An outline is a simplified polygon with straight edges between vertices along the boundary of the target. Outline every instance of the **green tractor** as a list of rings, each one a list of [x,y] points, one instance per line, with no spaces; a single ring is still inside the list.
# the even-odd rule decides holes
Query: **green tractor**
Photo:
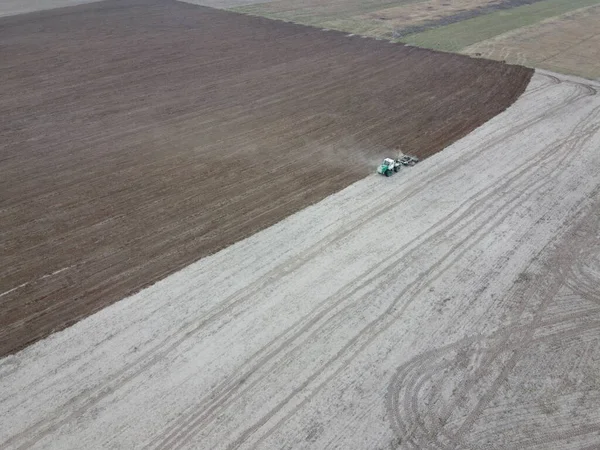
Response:
[[[388,177],[399,170],[401,166],[400,160],[394,160],[390,158],[385,158],[380,166],[378,167],[377,172]]]
[[[380,166],[378,167],[377,172],[388,177],[394,173],[399,171],[402,166],[413,166],[420,160],[416,157],[407,155],[402,155],[400,158],[395,160],[390,158],[385,158]]]

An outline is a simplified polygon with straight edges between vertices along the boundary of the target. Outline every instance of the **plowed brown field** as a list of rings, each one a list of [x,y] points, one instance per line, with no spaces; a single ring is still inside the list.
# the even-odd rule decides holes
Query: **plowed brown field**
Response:
[[[11,353],[104,307],[186,265],[270,225],[371,173],[377,160],[397,146],[423,157],[433,154],[503,110],[521,94],[532,75],[530,69],[408,47],[174,2],[125,0],[102,2],[0,19],[0,298],[0,355]]]

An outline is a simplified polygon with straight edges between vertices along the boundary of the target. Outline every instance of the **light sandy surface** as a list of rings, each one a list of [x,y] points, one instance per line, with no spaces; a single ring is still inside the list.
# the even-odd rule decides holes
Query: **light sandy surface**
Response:
[[[2,0],[0,3],[0,17],[20,14],[43,10],[72,6],[80,4],[96,2],[100,0]]]
[[[325,448],[358,449],[422,448],[593,449],[600,443],[600,256],[600,97],[595,86],[537,73],[524,96],[508,110],[442,152],[391,178],[373,175],[259,233],[193,265],[55,335],[0,361],[0,448]]]

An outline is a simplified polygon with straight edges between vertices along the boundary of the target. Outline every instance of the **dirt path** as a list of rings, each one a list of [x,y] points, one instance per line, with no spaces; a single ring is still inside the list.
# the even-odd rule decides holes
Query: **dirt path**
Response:
[[[528,69],[411,48],[170,1],[124,1],[96,3],[0,19],[0,161],[0,355],[5,355],[65,327],[199,259],[271,225],[374,171],[375,165],[399,143],[407,151],[429,156],[501,111],[521,93],[531,76]]]
[[[147,289],[0,362],[0,447],[79,448],[93,446],[127,448],[342,448],[346,449],[431,448],[597,448],[600,441],[599,333],[600,329],[600,177],[597,168],[600,163],[600,86],[546,74],[536,74],[523,97],[509,109],[452,146],[390,179],[373,175],[251,237],[185,268]]]

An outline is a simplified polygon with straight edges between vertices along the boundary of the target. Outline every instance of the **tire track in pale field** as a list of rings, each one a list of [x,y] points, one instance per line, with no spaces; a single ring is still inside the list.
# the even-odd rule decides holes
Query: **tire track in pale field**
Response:
[[[504,342],[513,333],[527,333],[536,327],[529,324],[515,327],[508,327],[490,336],[480,336],[470,337],[445,347],[421,355],[398,369],[389,388],[387,399],[387,407],[393,418],[392,422],[397,433],[405,437],[404,443],[410,443],[413,448],[449,448],[459,444],[463,448],[474,448],[469,444],[464,442],[456,443],[454,435],[450,432],[443,433],[444,437],[452,438],[451,442],[440,442],[435,440],[441,430],[434,431],[424,428],[420,418],[418,408],[414,408],[415,402],[419,394],[419,388],[428,381],[427,378],[440,371],[444,367],[451,367],[453,361],[445,358],[461,348],[467,347],[479,341],[488,341],[493,342],[497,339]],[[526,345],[566,338],[570,336],[600,329],[600,322],[582,314],[561,318],[557,318],[551,321],[541,321],[539,326],[553,325],[575,319],[578,327],[567,331],[559,331],[540,338],[534,339],[530,342],[519,340],[504,348],[504,352],[512,354],[516,351],[525,349]],[[413,405],[410,409],[401,406],[401,400]],[[416,441],[418,431],[422,433]],[[593,426],[592,431],[596,430],[599,426]],[[440,422],[445,423],[443,417]]]
[[[437,448],[446,448],[450,445],[456,445],[456,436],[446,431],[443,425],[447,423],[454,409],[465,400],[466,393],[473,389],[474,385],[485,380],[484,376],[493,370],[492,365],[508,347],[514,346],[514,337],[520,334],[528,334],[532,327],[530,323],[526,326],[520,325],[527,304],[522,304],[513,321],[514,325],[502,329],[501,337],[497,339],[500,343],[495,346],[497,350],[490,351],[490,349],[482,350],[483,356],[478,358],[479,366],[472,375],[462,382],[457,394],[453,395],[454,399],[439,412],[434,428],[427,428],[424,422],[419,418],[417,402],[418,394],[423,384],[427,382],[435,373],[440,371],[441,366],[437,365],[426,370],[422,364],[418,369],[419,380],[414,380],[412,384],[401,383],[395,382],[396,386],[400,386],[407,391],[414,394],[410,397],[406,396],[405,405],[403,411],[405,416],[409,411],[413,414],[412,419],[421,430],[423,435],[428,437],[427,446],[437,445]],[[389,414],[396,417],[396,422],[401,421],[399,409],[394,410],[390,409],[389,397],[399,395],[390,391],[388,395],[388,408]],[[443,366],[451,367],[451,360],[444,360]],[[442,436],[447,440],[443,443],[435,440],[436,435],[439,440]],[[408,437],[406,442],[416,445],[413,438]],[[423,438],[421,445],[426,442]],[[532,270],[529,266],[526,271]],[[522,338],[516,342],[522,342]],[[501,361],[502,366],[506,363]],[[553,283],[559,285],[561,283]],[[542,307],[544,302],[542,299]]]
[[[464,393],[472,389],[475,382],[479,381],[483,377],[483,372],[488,370],[488,366],[501,354],[505,352],[506,343],[500,342],[497,346],[498,351],[490,352],[480,365],[479,370],[474,373],[468,382],[464,383],[455,398],[454,404],[449,404],[441,414],[440,423],[446,423],[452,411],[456,406],[456,404],[462,400]],[[489,402],[494,391],[493,388],[485,393],[487,394],[464,421],[458,431],[450,437],[453,442],[453,447],[464,445],[459,440],[465,429],[469,427],[477,416],[485,402]],[[510,367],[517,363],[518,354],[516,351],[507,363],[503,365],[503,370],[496,380],[503,380],[502,376],[510,371]],[[520,345],[523,347],[525,342],[532,340],[537,327],[533,321],[531,327],[520,341]],[[545,300],[535,314],[539,321],[548,299],[553,297],[555,294],[544,294]],[[564,284],[565,277],[555,277],[551,281],[555,286],[554,290],[557,291]],[[429,431],[428,435],[435,435],[441,432],[441,429]],[[591,118],[588,122],[593,125],[598,121]],[[578,147],[580,143],[575,143],[574,148]],[[506,337],[507,342],[511,337],[510,335]],[[597,127],[593,131],[598,132]],[[439,448],[448,448],[442,446]]]
[[[559,289],[564,288],[569,272],[564,272],[562,258],[555,257],[550,266],[554,270],[546,275],[550,285],[545,288],[555,292],[543,293],[542,302],[532,321],[526,325],[512,326],[502,329],[497,337],[482,337],[478,339],[495,342],[494,349],[487,358],[480,360],[480,364],[469,379],[472,383],[461,381],[460,389],[461,394],[457,395],[453,403],[445,406],[440,413],[440,424],[448,423],[449,413],[463,397],[466,391],[473,389],[474,380],[480,381],[482,376],[481,372],[487,370],[487,365],[501,353],[507,353],[512,347],[514,352],[508,364],[514,364],[516,355],[534,344],[555,340],[558,335],[563,342],[567,337],[580,335],[587,329],[600,329],[598,310],[595,315],[587,311],[571,314],[559,314],[551,321],[545,320],[542,313],[549,302],[554,300]],[[388,410],[394,419],[395,429],[399,436],[408,436],[408,441],[416,448],[437,445],[437,448],[472,448],[468,443],[456,441],[472,423],[478,412],[476,407],[466,418],[461,419],[461,424],[457,432],[448,432],[441,428],[434,430],[424,428],[415,402],[419,393],[418,387],[414,388],[416,380],[409,384],[405,379],[409,373],[421,378],[421,385],[441,368],[440,364],[450,366],[453,360],[445,359],[443,363],[435,363],[436,360],[442,358],[452,350],[476,342],[471,339],[466,342],[458,342],[454,345],[431,352],[431,363],[424,363],[428,358],[418,357],[398,370],[388,392]],[[598,229],[598,218],[595,218],[596,225],[583,241],[577,229],[570,233],[568,244],[562,245],[568,253],[575,254],[577,248],[585,248],[590,238],[595,242]],[[599,425],[584,427],[574,432],[560,435],[551,433],[545,440],[531,440],[530,445],[539,445],[562,440],[568,437],[593,433],[599,429]],[[411,410],[412,417],[407,415],[409,408],[399,408],[400,389],[406,391],[406,401],[410,400],[413,406]],[[526,332],[526,339],[519,339],[507,345],[511,336],[520,332]],[[552,331],[555,325],[572,324],[571,328]],[[450,438],[451,446],[446,442],[435,441],[435,436]],[[415,441],[414,434],[418,428],[422,428],[420,439]],[[486,392],[488,402],[493,395],[493,388]],[[548,328],[551,332],[536,336],[537,332]],[[539,289],[538,285],[530,284],[527,289],[534,290]],[[409,422],[413,423],[411,431],[406,431]],[[571,257],[568,262],[578,261],[576,257]],[[403,416],[410,419],[402,421]],[[510,371],[510,366],[503,366]]]

